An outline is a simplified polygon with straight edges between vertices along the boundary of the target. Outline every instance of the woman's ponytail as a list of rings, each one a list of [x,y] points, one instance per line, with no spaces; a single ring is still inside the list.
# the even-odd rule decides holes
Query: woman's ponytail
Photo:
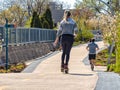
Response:
[[[64,13],[64,19],[67,23],[68,20],[67,20],[70,15],[71,17],[71,14],[69,10],[65,10]]]

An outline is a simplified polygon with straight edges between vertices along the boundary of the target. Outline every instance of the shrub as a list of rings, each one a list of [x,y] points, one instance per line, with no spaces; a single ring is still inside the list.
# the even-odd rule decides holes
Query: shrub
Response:
[[[50,28],[49,23],[46,21],[44,21],[42,25],[42,28]]]
[[[94,35],[92,34],[93,33],[88,30],[82,30],[81,32],[80,30],[76,38],[75,37],[75,41],[85,41],[85,42],[90,40],[90,39],[94,37]]]
[[[8,69],[7,72],[5,68],[1,69],[0,68],[0,73],[7,73],[5,72],[9,73],[13,73],[20,72],[26,67],[25,63],[20,63],[16,64],[11,64]]]
[[[114,71],[115,69],[115,64],[109,64],[107,67],[107,71]]]

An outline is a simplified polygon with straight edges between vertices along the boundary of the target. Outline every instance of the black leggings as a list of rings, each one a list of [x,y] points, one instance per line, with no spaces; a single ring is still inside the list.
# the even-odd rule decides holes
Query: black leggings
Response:
[[[62,35],[61,39],[63,54],[62,52],[61,62],[62,66],[63,64],[68,65],[69,60],[70,56],[70,52],[73,44],[74,38],[73,36],[69,35]],[[66,56],[66,60],[65,62],[65,58]]]

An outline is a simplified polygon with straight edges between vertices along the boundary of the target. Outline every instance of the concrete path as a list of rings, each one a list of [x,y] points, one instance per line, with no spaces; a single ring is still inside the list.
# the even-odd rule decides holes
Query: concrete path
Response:
[[[0,90],[93,90],[95,89],[98,78],[97,73],[92,71],[91,70],[89,65],[87,66],[83,63],[83,59],[87,56],[88,53],[86,49],[86,44],[76,47],[72,48],[70,60],[69,65],[69,74],[65,74],[60,72],[60,64],[61,52],[54,55],[48,58],[47,58],[41,62],[38,59],[38,63],[40,63],[37,67],[33,69],[32,73],[31,74],[29,70],[29,73],[14,73],[4,74],[0,74]],[[100,48],[104,46],[105,45],[101,42],[98,42]],[[97,70],[97,68],[94,69]]]
[[[118,74],[111,72],[104,72],[100,71],[102,72],[98,72],[98,76],[99,78],[97,83],[96,86],[95,90],[120,90],[120,76]]]

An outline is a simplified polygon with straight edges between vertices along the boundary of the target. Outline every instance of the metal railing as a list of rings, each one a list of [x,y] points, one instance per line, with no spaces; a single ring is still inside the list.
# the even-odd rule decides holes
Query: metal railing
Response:
[[[21,28],[9,28],[8,33],[8,40],[9,44],[23,44],[27,43],[42,42],[51,42],[55,40],[56,34],[57,31],[55,30],[49,29],[35,28],[23,28],[19,27]],[[4,40],[3,44],[5,44],[5,32],[5,28],[2,28],[0,29],[1,33],[0,31],[1,35],[1,39],[2,37]],[[2,31],[3,29],[3,33]]]

